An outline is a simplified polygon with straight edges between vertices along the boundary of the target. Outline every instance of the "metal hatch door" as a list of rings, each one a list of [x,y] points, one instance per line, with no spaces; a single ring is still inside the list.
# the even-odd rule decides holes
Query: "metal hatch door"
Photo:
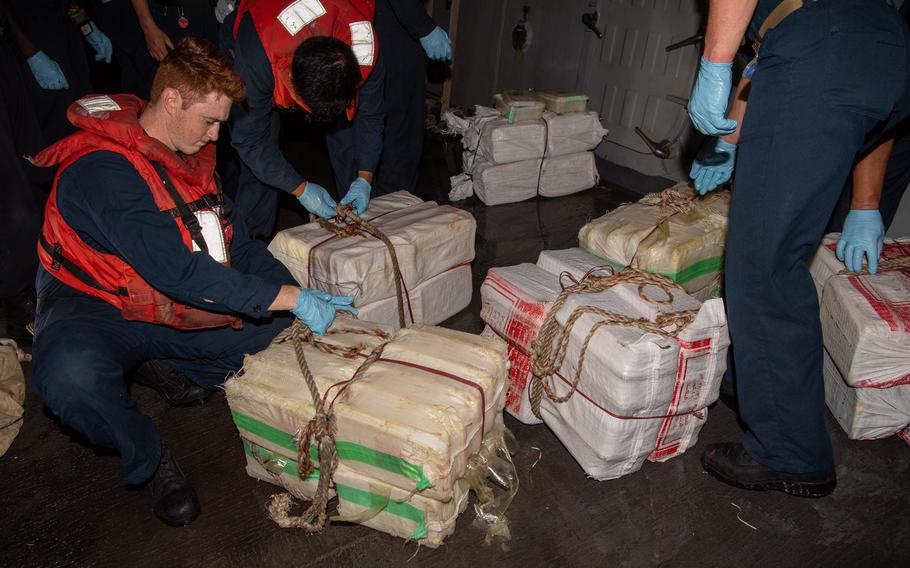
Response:
[[[603,37],[599,39],[592,30],[587,32],[579,88],[590,96],[590,107],[600,112],[604,126],[611,131],[596,153],[610,161],[650,175],[660,175],[673,179],[685,179],[691,161],[694,132],[689,124],[684,105],[691,92],[702,46],[700,42],[667,52],[666,47],[697,34],[706,16],[707,2],[693,0],[588,0],[588,11],[598,11],[597,26]],[[659,151],[666,150],[670,158],[655,156],[655,145]],[[641,134],[655,142],[650,147]]]

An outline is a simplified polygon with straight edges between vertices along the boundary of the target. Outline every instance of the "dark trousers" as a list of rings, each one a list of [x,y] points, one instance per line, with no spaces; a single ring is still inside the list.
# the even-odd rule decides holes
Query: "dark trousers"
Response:
[[[426,126],[426,114],[425,103],[427,58],[419,42],[412,38],[392,14],[379,14],[381,3],[377,6],[376,29],[380,39],[385,66],[385,92],[384,97],[386,114],[383,135],[383,149],[374,184],[374,195],[380,195],[405,190],[415,194]]]
[[[251,237],[266,241],[271,238],[276,224],[279,190],[261,182],[240,159],[239,175],[236,190],[226,188],[226,192],[234,200],[236,214],[245,221]],[[353,128],[346,118],[341,118],[337,125],[325,138],[326,144],[336,186],[336,195],[339,200],[345,196],[356,176],[354,161],[354,139]],[[276,111],[271,114],[270,138],[278,143],[281,127],[281,113]]]
[[[76,131],[65,116],[71,103],[91,91],[88,63],[86,56],[87,45],[80,32],[67,17],[65,3],[60,0],[12,0],[10,4],[14,13],[27,36],[48,56],[59,65],[70,88],[62,90],[47,90],[40,87],[29,72],[29,81],[32,92],[32,99],[46,142],[52,143]]]
[[[0,39],[0,98],[0,268],[0,298],[15,296],[33,289],[38,260],[36,246],[41,225],[46,194],[38,187],[39,183],[49,182],[51,171],[32,167],[24,156],[33,155],[42,149],[44,141],[29,88],[30,73],[17,49],[5,39]]]
[[[239,173],[236,183],[225,183],[225,190],[234,203],[235,216],[243,219],[252,238],[266,241],[270,240],[274,230],[277,218],[278,196],[279,189],[268,186],[259,180],[245,163],[234,155],[233,159],[239,164]],[[274,111],[271,116],[270,131],[270,138],[277,144],[279,139],[281,124],[280,114]]]
[[[798,473],[833,467],[832,447],[826,431],[822,362],[822,343],[816,294],[807,265],[819,242],[857,155],[907,112],[908,30],[895,11],[882,1],[850,0],[820,0],[807,3],[768,33],[762,46],[742,132],[730,218],[725,275],[729,322],[735,353],[739,413],[747,428],[743,443],[752,458],[776,470]]]
[[[134,10],[129,0],[93,0],[92,4],[96,20],[98,24],[111,41],[114,52],[114,62],[120,69],[120,84],[122,92],[133,94],[145,100],[149,98],[152,83],[158,64],[151,56]]]
[[[182,39],[186,37],[199,37],[210,41],[217,45],[219,40],[219,23],[214,14],[214,7],[207,2],[188,2],[188,6],[163,5],[151,0],[149,4],[150,12],[159,28],[166,33],[175,46]],[[185,28],[180,25],[181,17],[185,23]]]
[[[242,330],[223,328],[201,331],[181,331],[163,326],[128,321],[122,318],[118,310],[101,300],[82,295],[39,300],[34,347],[34,388],[62,423],[85,436],[91,443],[116,449],[121,455],[123,484],[141,484],[154,474],[160,458],[160,437],[152,421],[140,412],[129,396],[125,374],[147,359],[164,359],[204,389],[214,389],[223,383],[227,374],[240,368],[244,354],[263,350],[279,332],[290,325],[291,317],[283,316],[256,323],[246,322]]]

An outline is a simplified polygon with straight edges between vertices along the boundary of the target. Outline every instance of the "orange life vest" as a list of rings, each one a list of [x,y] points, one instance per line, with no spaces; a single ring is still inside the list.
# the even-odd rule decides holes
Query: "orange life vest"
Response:
[[[310,112],[308,104],[297,95],[291,80],[291,65],[295,49],[306,39],[316,36],[332,36],[351,46],[360,65],[362,85],[371,73],[378,54],[378,42],[372,25],[375,8],[375,0],[241,0],[235,18],[233,35],[236,40],[242,17],[248,12],[271,65],[275,84],[273,100],[276,105],[283,108],[299,107]],[[351,121],[356,113],[357,101],[356,95],[345,113]]]
[[[31,160],[38,166],[60,165],[46,206],[44,221],[38,245],[39,260],[48,272],[72,288],[101,299],[120,309],[125,319],[165,325],[179,329],[200,329],[227,326],[242,327],[242,320],[235,315],[214,313],[180,303],[157,291],[120,257],[98,251],[84,242],[62,216],[57,206],[58,183],[63,172],[81,157],[96,151],[116,152],[128,160],[146,182],[159,209],[174,219],[187,248],[211,253],[228,265],[232,226],[221,213],[223,198],[214,176],[215,146],[210,144],[194,156],[179,156],[159,141],[147,135],[137,120],[147,103],[132,95],[94,95],[82,98],[71,105],[67,112],[68,119],[80,130],[45,149]],[[209,251],[199,219],[220,225],[224,251]],[[108,186],[107,191],[117,190]]]

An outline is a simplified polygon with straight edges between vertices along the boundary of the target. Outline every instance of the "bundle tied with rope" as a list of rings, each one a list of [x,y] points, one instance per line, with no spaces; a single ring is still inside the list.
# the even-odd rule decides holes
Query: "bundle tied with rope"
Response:
[[[667,277],[642,271],[629,267],[613,275],[600,277],[590,272],[576,284],[564,288],[554,302],[532,345],[531,361],[532,381],[530,400],[532,412],[541,420],[540,407],[544,394],[556,404],[568,402],[578,390],[585,358],[590,343],[597,331],[603,326],[616,326],[629,327],[668,338],[676,338],[696,317],[698,310],[686,310],[658,314],[653,321],[643,318],[635,318],[594,306],[578,306],[568,317],[563,327],[556,318],[570,296],[576,294],[590,294],[602,292],[614,286],[626,284],[638,284],[638,295],[645,302],[667,306],[673,302],[675,292],[683,291],[680,286]],[[591,314],[599,318],[591,327],[583,340],[570,389],[565,395],[559,395],[551,385],[551,377],[562,368],[571,338],[572,331],[578,320],[586,314]],[[665,295],[664,299],[649,296],[645,291],[648,286],[658,287]]]
[[[352,359],[359,355],[362,346],[341,347],[318,341],[310,330],[298,320],[294,320],[289,336],[279,337],[275,341],[293,341],[296,358],[315,410],[315,414],[300,431],[297,441],[298,476],[302,479],[307,479],[314,469],[309,450],[311,443],[315,443],[317,449],[319,476],[317,490],[308,507],[300,516],[290,516],[290,510],[293,504],[293,497],[288,493],[273,495],[268,506],[268,513],[275,523],[284,528],[300,528],[309,533],[321,532],[327,517],[326,508],[331,495],[333,477],[338,464],[338,454],[335,441],[337,429],[334,413],[334,404],[351,385],[359,380],[370,366],[380,357],[391,336],[379,330],[369,332],[381,338],[382,342],[375,347],[349,380],[336,384],[339,390],[331,400],[327,398],[331,390],[321,395],[314,377],[307,364],[303,344],[309,344],[326,353]]]
[[[730,192],[713,193],[704,197],[697,197],[685,184],[678,184],[660,192],[647,194],[637,202],[624,205],[589,222],[579,232],[580,247],[599,257],[606,259],[615,266],[628,266],[665,275],[684,287],[687,293],[703,301],[715,296],[720,285]]]
[[[390,239],[373,224],[353,212],[353,206],[340,204],[336,206],[337,216],[331,219],[318,218],[317,222],[323,229],[336,235],[341,238],[357,236],[366,238],[367,235],[373,236],[382,242],[387,248],[391,259],[397,300],[399,326],[403,328],[407,327],[405,318],[404,301],[404,279],[402,275],[396,251]]]

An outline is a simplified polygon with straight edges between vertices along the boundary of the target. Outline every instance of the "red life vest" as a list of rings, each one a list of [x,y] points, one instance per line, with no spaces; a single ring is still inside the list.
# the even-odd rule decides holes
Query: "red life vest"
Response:
[[[306,39],[316,36],[332,36],[351,46],[360,66],[362,78],[360,85],[367,79],[372,70],[378,55],[378,44],[372,24],[375,8],[375,0],[241,0],[235,18],[233,35],[236,40],[243,14],[249,13],[271,66],[275,84],[273,100],[276,105],[283,108],[299,107],[310,112],[310,107],[297,95],[291,80],[291,65],[295,49]],[[357,99],[356,95],[345,113],[351,121],[356,113]]]
[[[220,225],[224,251],[215,251],[229,265],[228,254],[233,227],[220,213],[223,197],[214,177],[215,147],[211,143],[196,155],[180,157],[159,141],[147,135],[137,120],[146,103],[133,95],[85,96],[71,105],[67,111],[68,120],[80,130],[40,152],[32,161],[39,166],[60,165],[45,210],[44,222],[38,245],[39,260],[47,271],[62,282],[84,293],[101,299],[120,309],[125,319],[165,325],[179,329],[200,329],[227,326],[241,328],[242,320],[237,316],[210,312],[177,302],[155,289],[119,256],[98,251],[84,242],[62,216],[57,206],[57,190],[60,177],[65,170],[80,158],[94,151],[114,151],[128,160],[147,183],[157,206],[165,214],[173,217],[187,248],[209,252],[199,223],[200,218]],[[113,186],[98,191],[117,191]]]

